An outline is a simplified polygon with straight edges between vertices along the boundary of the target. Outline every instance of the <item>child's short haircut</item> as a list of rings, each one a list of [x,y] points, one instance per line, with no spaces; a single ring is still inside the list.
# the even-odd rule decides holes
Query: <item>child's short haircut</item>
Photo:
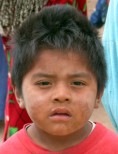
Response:
[[[82,55],[87,58],[87,62],[89,67],[95,76],[97,80],[98,89],[98,93],[103,89],[106,83],[107,78],[106,69],[106,64],[102,45],[99,39],[97,31],[95,29],[88,21],[79,11],[72,7],[68,5],[54,5],[56,6],[46,7],[43,9],[37,14],[35,14],[31,16],[19,27],[15,33],[14,38],[14,59],[12,73],[12,82],[18,89],[21,94],[21,92],[22,82],[23,78],[26,74],[32,67],[36,60],[37,55],[44,50],[49,49],[53,51],[56,51],[53,49],[57,49],[63,52],[67,52],[71,50],[72,51]]]

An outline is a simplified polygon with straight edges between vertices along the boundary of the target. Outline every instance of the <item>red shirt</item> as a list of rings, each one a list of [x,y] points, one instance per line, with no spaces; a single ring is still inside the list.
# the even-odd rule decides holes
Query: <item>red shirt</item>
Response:
[[[53,152],[35,144],[27,134],[25,128],[22,129],[11,137],[5,142],[0,146],[0,154],[118,154],[118,136],[114,133],[106,128],[102,125],[97,123],[95,128],[91,134],[83,141],[81,143],[71,147],[65,150],[58,152]]]

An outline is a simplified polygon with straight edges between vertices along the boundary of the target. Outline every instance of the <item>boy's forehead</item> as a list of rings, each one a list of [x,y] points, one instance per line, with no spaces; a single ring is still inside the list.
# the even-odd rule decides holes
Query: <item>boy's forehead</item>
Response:
[[[38,53],[37,59],[32,67],[33,68],[30,68],[29,72],[31,76],[32,80],[34,80],[41,77],[56,78],[62,78],[66,79],[68,78],[79,77],[90,78],[94,76],[93,72],[89,66],[87,60],[83,55],[76,52],[74,52],[71,50],[65,51],[67,52],[61,51],[60,51],[57,49],[54,50],[56,51],[52,50],[48,50],[42,51],[39,55]]]
[[[45,49],[43,50],[42,50],[39,52],[38,53],[36,56],[36,60],[38,57],[38,60],[41,60],[42,56],[43,57],[47,58],[53,56],[51,57],[55,57],[54,56],[58,58],[61,57],[66,58],[70,58],[70,56],[72,60],[74,57],[74,61],[76,58],[77,60],[81,58],[82,59],[86,60],[87,62],[87,56],[83,51],[79,51],[71,49],[62,49],[64,50],[56,49]],[[53,58],[51,59],[53,60]]]
[[[47,49],[45,50],[44,50],[37,54],[39,55],[36,55],[36,59],[34,61],[34,65],[37,65],[37,63],[41,63],[39,65],[41,64],[44,65],[48,63],[57,64],[66,63],[64,64],[68,63],[68,66],[71,67],[72,65],[76,67],[82,65],[86,66],[88,69],[89,64],[88,66],[89,62],[86,55],[85,56],[82,52],[78,52],[76,51],[71,49],[67,49],[63,50],[56,49],[50,50],[52,49]]]

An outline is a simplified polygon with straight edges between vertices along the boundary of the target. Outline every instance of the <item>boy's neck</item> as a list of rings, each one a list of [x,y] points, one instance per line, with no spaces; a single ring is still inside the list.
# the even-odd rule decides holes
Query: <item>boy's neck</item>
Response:
[[[53,151],[60,151],[73,146],[80,143],[88,136],[89,136],[90,133],[92,129],[92,123],[88,121],[84,127],[84,128],[66,136],[53,136],[49,134],[48,134],[45,132],[36,128],[34,123],[28,128],[27,132],[30,137],[34,142],[40,146],[45,148],[46,149]]]

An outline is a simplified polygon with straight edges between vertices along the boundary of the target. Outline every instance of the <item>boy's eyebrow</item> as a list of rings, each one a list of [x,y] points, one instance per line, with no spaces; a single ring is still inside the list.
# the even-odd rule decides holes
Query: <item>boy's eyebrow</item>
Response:
[[[32,79],[40,77],[46,77],[51,78],[55,76],[56,75],[51,74],[39,73],[35,74],[32,76]]]
[[[89,73],[79,72],[81,73],[68,74],[67,76],[71,77],[70,78],[74,77],[78,77],[91,78]],[[34,74],[32,77],[32,79],[40,77],[44,77],[53,78],[57,75],[43,73],[36,73],[38,74]]]
[[[80,73],[71,74],[68,76],[73,77],[80,77],[91,78],[91,77],[89,73],[80,72]]]

